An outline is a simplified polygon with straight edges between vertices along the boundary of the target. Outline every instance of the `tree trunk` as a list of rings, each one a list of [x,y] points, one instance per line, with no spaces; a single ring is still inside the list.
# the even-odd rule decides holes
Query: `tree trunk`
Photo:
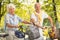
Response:
[[[53,4],[53,8],[55,19],[55,23],[57,21],[57,17],[56,10],[56,6],[54,5],[56,5],[54,0],[52,0]]]
[[[0,23],[1,21],[1,1],[0,3]]]
[[[36,0],[37,3],[39,3],[39,0]]]

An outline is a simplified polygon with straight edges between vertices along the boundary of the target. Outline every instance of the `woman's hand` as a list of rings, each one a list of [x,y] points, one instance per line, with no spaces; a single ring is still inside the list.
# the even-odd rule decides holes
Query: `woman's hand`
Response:
[[[19,28],[19,25],[15,25],[15,28]]]

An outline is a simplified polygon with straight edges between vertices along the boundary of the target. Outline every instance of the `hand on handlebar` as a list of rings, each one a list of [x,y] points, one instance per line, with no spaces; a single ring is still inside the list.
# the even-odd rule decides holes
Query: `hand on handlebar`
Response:
[[[19,28],[19,26],[17,25],[15,25],[15,28]]]

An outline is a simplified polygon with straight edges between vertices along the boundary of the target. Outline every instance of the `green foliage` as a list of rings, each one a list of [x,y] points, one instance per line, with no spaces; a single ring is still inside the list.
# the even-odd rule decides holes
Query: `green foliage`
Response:
[[[31,14],[34,10],[34,4],[36,0],[33,0],[33,1],[30,5],[28,4],[29,5],[25,4],[24,3],[25,0],[22,0],[20,3],[19,0],[11,0],[11,2],[12,3],[16,5],[16,8],[15,13],[24,20],[30,21],[30,16]],[[53,4],[52,0],[48,0],[46,1],[44,0],[44,2],[42,7],[43,11],[44,9],[46,13],[51,16],[55,24],[55,18],[53,8]],[[7,13],[7,11],[6,7],[8,3],[9,5],[10,1],[10,0],[3,0],[5,1],[1,0],[0,1],[2,3],[1,10],[1,14],[4,14],[1,18],[0,28],[2,26],[3,28],[4,24],[4,17]],[[60,11],[59,13],[60,7],[60,0],[55,0],[56,6],[56,11],[58,20],[60,23]],[[49,25],[49,21],[47,19],[45,20],[44,21],[44,25]],[[25,1],[28,3],[28,0]]]
[[[16,14],[21,18],[24,20],[30,21],[30,16],[34,9],[35,8],[31,6],[33,6],[33,3],[30,5],[23,4],[24,0],[21,2],[20,2],[17,0],[11,0],[11,4],[12,3],[15,4],[16,8],[15,13]],[[8,3],[9,5],[10,1],[10,0],[6,0],[4,1],[3,2],[3,3],[1,7],[2,7],[1,10],[1,14],[5,14],[1,17],[1,20],[0,27],[4,27],[4,17],[7,13],[7,7],[6,9]]]
[[[60,3],[60,1],[59,0],[54,0],[55,4],[53,3],[53,0],[47,0],[47,1],[44,1],[44,4],[43,4],[44,6],[42,6],[42,9],[46,11],[48,15],[52,17],[52,19],[53,19],[54,23],[57,23],[55,22],[55,15],[54,15],[55,14],[53,9],[53,5],[55,5],[56,6],[56,14],[57,14],[57,19],[58,19],[58,21],[60,21],[60,12],[59,12],[59,9],[60,9],[59,5],[60,6],[59,2]],[[48,20],[44,20],[44,25],[51,24],[48,22]],[[56,5],[55,4],[56,4]],[[57,21],[57,20],[56,20]]]

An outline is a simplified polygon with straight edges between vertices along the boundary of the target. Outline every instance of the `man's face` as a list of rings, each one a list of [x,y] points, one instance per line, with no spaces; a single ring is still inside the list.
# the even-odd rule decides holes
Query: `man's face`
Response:
[[[15,11],[13,7],[10,7],[9,9],[9,13],[14,14],[14,10]]]
[[[40,10],[40,4],[38,2],[36,5],[35,3],[35,8],[36,10]]]

